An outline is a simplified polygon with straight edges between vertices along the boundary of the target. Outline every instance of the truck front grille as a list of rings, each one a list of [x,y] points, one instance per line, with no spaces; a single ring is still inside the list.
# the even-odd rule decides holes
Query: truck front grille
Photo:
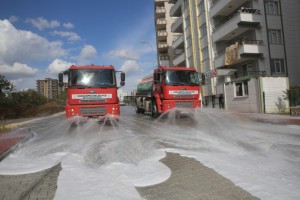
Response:
[[[178,107],[192,108],[194,106],[194,102],[175,102],[175,106]]]
[[[92,108],[80,108],[80,113],[84,115],[102,115],[106,113],[106,108],[104,107],[96,107]]]
[[[103,99],[99,100],[96,99],[96,100],[91,99],[89,100],[79,100],[80,103],[98,103],[100,102],[103,103],[107,101],[105,99],[101,100]]]

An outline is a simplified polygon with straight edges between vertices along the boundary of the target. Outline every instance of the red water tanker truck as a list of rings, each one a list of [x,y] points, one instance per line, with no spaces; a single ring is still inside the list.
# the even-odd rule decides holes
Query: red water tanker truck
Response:
[[[118,119],[120,112],[120,105],[117,93],[118,88],[116,80],[116,73],[120,71],[115,71],[114,66],[97,66],[93,65],[85,66],[79,66],[71,65],[70,68],[60,73],[59,74],[59,85],[61,88],[64,84],[63,81],[63,77],[65,74],[68,78],[67,95],[67,100],[65,108],[66,113],[66,117],[69,118],[76,116],[80,116],[90,118],[100,118],[104,116],[110,115],[114,118]],[[125,74],[121,71],[121,79],[120,86],[125,86]]]
[[[139,113],[150,112],[152,116],[156,118],[161,114],[173,108],[190,108],[194,109],[202,106],[200,98],[200,85],[204,80],[204,76],[201,76],[194,68],[178,67],[174,67],[160,66],[155,69],[152,75],[147,76],[143,78],[137,86],[137,91],[135,97],[135,104],[136,112]]]

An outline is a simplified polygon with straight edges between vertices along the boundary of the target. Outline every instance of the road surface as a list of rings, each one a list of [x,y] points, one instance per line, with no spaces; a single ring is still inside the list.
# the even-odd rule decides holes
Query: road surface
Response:
[[[289,124],[279,124],[255,122],[247,118],[220,110],[206,109],[199,110],[188,117],[177,118],[173,111],[167,116],[154,120],[148,115],[135,114],[133,107],[125,106],[122,109],[119,125],[88,122],[74,129],[69,129],[70,122],[65,119],[64,115],[58,115],[24,124],[21,128],[28,129],[34,133],[34,137],[22,144],[19,149],[4,159],[0,164],[0,199],[126,199],[130,200],[135,199],[206,199],[275,199],[300,199],[300,126]]]

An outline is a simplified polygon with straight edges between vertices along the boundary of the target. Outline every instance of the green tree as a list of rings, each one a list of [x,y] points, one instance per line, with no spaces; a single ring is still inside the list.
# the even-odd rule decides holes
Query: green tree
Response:
[[[9,81],[5,78],[5,76],[0,74],[0,106],[6,105],[10,103],[9,100],[8,96],[15,90],[15,86]]]

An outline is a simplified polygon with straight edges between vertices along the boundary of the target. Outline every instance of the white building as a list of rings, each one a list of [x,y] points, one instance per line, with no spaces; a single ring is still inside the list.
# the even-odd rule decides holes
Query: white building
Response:
[[[225,108],[232,111],[253,112],[277,112],[279,108],[278,98],[282,98],[284,90],[288,89],[290,84],[300,86],[300,50],[300,38],[298,34],[300,28],[299,15],[300,1],[260,0],[173,0],[168,3],[174,3],[169,12],[174,21],[171,26],[171,31],[179,35],[172,45],[175,56],[173,60],[173,65],[182,65],[188,67],[195,67],[198,71],[206,74],[206,83],[202,88],[203,101],[212,107],[214,99],[221,97],[225,100]],[[284,105],[288,106],[288,102],[283,101]]]

